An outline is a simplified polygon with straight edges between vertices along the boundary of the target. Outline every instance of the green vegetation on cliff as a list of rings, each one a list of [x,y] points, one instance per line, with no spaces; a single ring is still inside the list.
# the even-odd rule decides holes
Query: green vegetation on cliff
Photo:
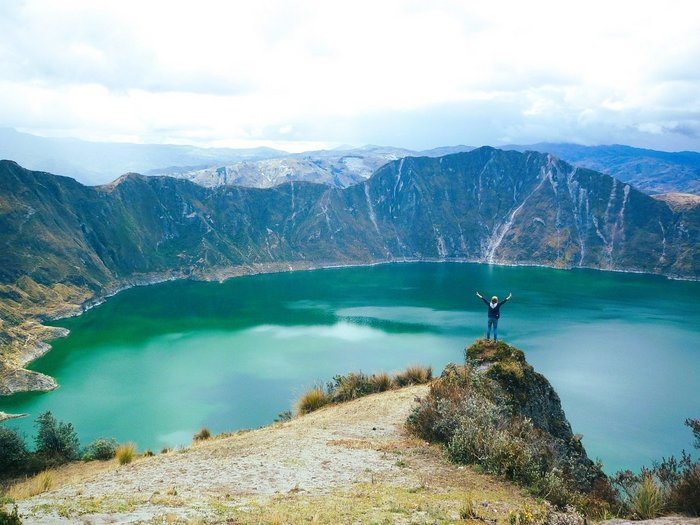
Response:
[[[537,373],[526,361],[522,351],[503,342],[490,342],[479,340],[465,350],[465,366],[448,365],[441,376],[433,382],[430,392],[410,417],[408,423],[410,429],[424,439],[444,443],[448,455],[453,461],[477,465],[487,472],[498,475],[526,486],[535,494],[561,507],[572,505],[590,515],[601,517],[607,514],[614,499],[613,491],[600,466],[589,459],[579,437],[574,435],[561,407],[559,397],[545,377]]]

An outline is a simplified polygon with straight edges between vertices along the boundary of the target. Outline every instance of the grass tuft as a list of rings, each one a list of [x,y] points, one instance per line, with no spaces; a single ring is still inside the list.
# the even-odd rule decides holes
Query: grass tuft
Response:
[[[660,516],[663,511],[665,506],[663,493],[654,480],[652,476],[646,475],[642,481],[637,492],[631,500],[631,511],[642,520],[652,519]]]
[[[478,505],[472,498],[468,498],[460,509],[459,512],[460,519],[464,520],[471,519],[479,519]]]
[[[132,462],[136,455],[136,445],[133,443],[127,443],[118,446],[116,450],[116,457],[120,465],[124,465],[128,464]]]
[[[326,405],[330,402],[330,398],[321,388],[317,387],[309,390],[302,395],[297,404],[297,412],[301,415],[307,414],[320,408]]]
[[[370,382],[375,392],[383,392],[388,390],[392,388],[393,383],[391,377],[385,372],[371,375]]]

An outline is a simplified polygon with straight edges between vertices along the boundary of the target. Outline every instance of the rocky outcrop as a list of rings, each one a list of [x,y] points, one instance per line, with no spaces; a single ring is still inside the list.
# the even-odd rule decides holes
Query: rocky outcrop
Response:
[[[12,368],[0,367],[0,377],[2,380],[0,383],[0,395],[9,395],[20,392],[27,391],[47,391],[55,389],[58,385],[53,378],[37,372],[28,370],[21,368]]]
[[[523,351],[502,342],[490,342],[479,340],[465,350],[467,362],[476,368],[499,385],[504,395],[502,397],[514,413],[532,420],[535,426],[561,440],[569,441],[574,438],[571,427],[562,408],[559,396],[547,379],[536,371],[526,360]]]
[[[559,396],[546,378],[537,372],[528,364],[522,351],[504,343],[479,340],[465,350],[465,365],[448,364],[438,380],[432,383],[430,394],[421,400],[420,405],[409,418],[408,425],[417,435],[425,439],[444,443],[451,459],[458,462],[478,464],[489,472],[521,482],[556,504],[564,504],[566,492],[591,493],[607,485],[607,479],[599,466],[589,459],[579,436],[574,434],[561,406]]]

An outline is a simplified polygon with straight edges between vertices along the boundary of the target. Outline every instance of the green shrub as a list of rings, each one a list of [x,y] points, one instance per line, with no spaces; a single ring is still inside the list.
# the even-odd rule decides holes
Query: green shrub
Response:
[[[307,414],[320,408],[331,402],[330,396],[325,393],[321,388],[316,387],[310,390],[309,390],[302,395],[297,403],[297,412],[301,415]]]
[[[211,434],[207,427],[203,427],[200,431],[194,434],[193,439],[195,441],[203,441],[207,440],[211,438]]]
[[[678,482],[671,487],[669,491],[669,505],[674,509],[680,512],[685,512],[695,516],[700,515],[700,462],[695,462],[687,466],[683,471],[683,473]]]
[[[118,446],[116,450],[116,457],[120,465],[125,465],[131,463],[136,455],[136,445],[133,443],[126,443]]]
[[[24,441],[16,430],[2,426],[0,426],[0,478],[13,475],[24,471],[28,455]]]
[[[36,450],[38,454],[43,456],[49,463],[63,463],[75,460],[79,458],[79,441],[75,430],[72,424],[57,421],[49,410],[37,417],[35,424],[37,427],[37,434],[35,437]]]
[[[0,506],[0,525],[21,525],[22,522],[18,514],[18,509],[16,504],[11,512],[6,511]]]
[[[85,461],[90,461],[97,460],[104,461],[109,460],[115,457],[116,451],[118,444],[114,438],[97,438],[86,447],[83,453],[82,459]]]

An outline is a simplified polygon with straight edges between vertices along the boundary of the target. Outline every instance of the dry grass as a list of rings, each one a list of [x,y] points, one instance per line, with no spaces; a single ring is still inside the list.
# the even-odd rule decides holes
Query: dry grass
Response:
[[[460,509],[459,512],[460,519],[464,520],[471,519],[479,519],[479,505],[475,501],[470,495],[465,499],[464,503]]]
[[[416,365],[407,367],[403,372],[397,373],[394,378],[394,382],[396,386],[401,387],[412,385],[423,384],[429,382],[432,378],[432,367],[428,367]]]
[[[302,395],[297,403],[297,414],[302,415],[307,414],[316,410],[326,405],[331,401],[329,397],[321,388],[317,387],[306,392]]]
[[[463,523],[461,515],[465,510],[465,501],[471,501],[470,520],[477,516],[479,521],[496,525],[507,525],[510,510],[520,508],[525,500],[501,490],[495,492],[486,487],[479,494],[479,501],[469,499],[470,495],[464,488],[426,485],[397,486],[393,483],[378,482],[358,484],[337,490],[326,496],[313,496],[303,492],[278,495],[266,500],[257,500],[242,506],[222,499],[210,501],[210,505],[220,520],[236,523],[258,523],[262,524],[305,523],[324,525],[334,525],[341,523]],[[481,502],[488,504],[481,507]]]
[[[117,463],[114,459],[109,461],[104,461],[84,462],[80,461],[67,464],[48,471],[51,475],[51,485],[50,490],[55,490],[67,485],[79,485],[87,480],[94,479],[104,474],[117,468]],[[34,480],[43,473],[38,474],[38,475],[16,484],[8,490],[8,496],[18,501],[32,497],[33,490],[31,486],[35,484],[40,485],[45,485],[45,481],[39,482]]]
[[[137,451],[136,445],[133,443],[128,443],[117,446],[115,457],[120,465],[124,465],[128,464],[132,462],[136,455]]]
[[[7,495],[14,500],[23,500],[48,491],[54,486],[55,471],[51,470],[47,470],[39,473],[34,477],[13,486],[8,490]]]
[[[393,383],[391,378],[388,373],[382,372],[371,376],[370,381],[375,392],[383,392],[388,390],[392,388]]]
[[[119,468],[117,460],[76,465],[92,473],[77,478],[60,493],[41,496],[41,502],[24,503],[24,508],[33,509],[37,516],[60,515],[78,521],[98,522],[106,512],[140,515],[143,522],[162,523],[166,513],[172,513],[174,523],[185,523],[190,520],[212,523],[460,523],[460,513],[470,497],[481,518],[490,525],[506,525],[509,512],[535,502],[511,485],[477,473],[470,467],[460,467],[445,461],[443,448],[404,434],[403,423],[417,396],[427,395],[428,386],[417,386],[369,396],[283,424],[217,438],[184,454],[173,454],[139,461],[137,468]],[[318,469],[310,471],[309,460],[299,456],[300,450],[311,450],[314,458],[327,458]],[[275,480],[288,476],[298,476],[295,488]],[[278,493],[265,490],[266,483],[277,483]],[[131,485],[148,488],[141,492],[130,491]],[[241,457],[252,458],[248,465],[240,466]],[[151,487],[152,479],[163,480],[158,487]]]

